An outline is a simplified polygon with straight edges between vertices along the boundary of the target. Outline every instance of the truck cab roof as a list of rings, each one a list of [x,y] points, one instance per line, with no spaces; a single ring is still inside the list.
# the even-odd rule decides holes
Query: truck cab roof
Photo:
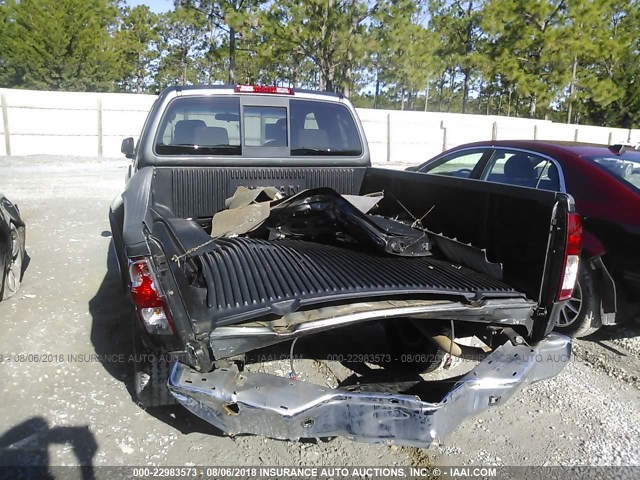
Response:
[[[184,95],[216,94],[232,94],[236,93],[268,95],[283,95],[284,93],[269,92],[266,90],[279,88],[292,91],[291,95],[307,98],[321,98],[325,100],[333,99],[336,101],[340,101],[346,98],[343,94],[334,92],[284,87],[253,85],[239,85],[226,84],[222,85],[199,85],[171,86],[166,88],[161,94],[161,96],[173,92],[179,92]],[[257,89],[253,92],[249,89]],[[256,91],[260,89],[264,89],[264,91]]]

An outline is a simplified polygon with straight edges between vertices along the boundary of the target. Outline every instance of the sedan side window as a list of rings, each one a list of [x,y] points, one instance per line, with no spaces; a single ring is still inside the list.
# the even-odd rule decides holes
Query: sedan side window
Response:
[[[469,178],[476,167],[487,152],[486,150],[473,150],[469,151],[455,152],[444,157],[436,161],[424,166],[417,171],[424,173],[451,176],[465,178]]]
[[[496,150],[495,154],[488,166],[483,179],[492,182],[556,191],[560,191],[559,172],[557,167],[551,160],[532,154],[519,151]]]

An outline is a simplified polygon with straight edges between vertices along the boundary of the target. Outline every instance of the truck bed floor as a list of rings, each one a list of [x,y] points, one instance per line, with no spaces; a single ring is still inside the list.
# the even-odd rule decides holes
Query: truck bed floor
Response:
[[[498,297],[502,298],[525,297],[522,293],[491,277],[431,256],[411,258],[375,254],[311,242],[296,240],[269,241],[238,237],[218,240],[199,256],[203,264],[203,271],[207,287],[207,304],[215,309],[216,323],[220,325],[239,322],[267,314],[283,315],[300,309],[327,303],[344,303],[349,300],[382,298],[415,299],[438,295],[464,297],[469,300],[479,300]]]

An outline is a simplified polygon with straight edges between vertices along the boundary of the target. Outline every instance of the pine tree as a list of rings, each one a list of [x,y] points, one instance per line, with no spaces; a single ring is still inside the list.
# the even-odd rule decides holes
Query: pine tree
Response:
[[[206,26],[204,19],[193,9],[182,7],[177,8],[160,15],[158,32],[160,37],[160,59],[157,73],[154,84],[158,92],[169,85],[181,85],[205,83],[203,77],[206,73],[201,67],[207,45],[206,40],[203,36]]]
[[[123,90],[141,93],[149,90],[156,69],[159,56],[158,45],[160,38],[158,31],[158,16],[151,11],[149,7],[141,5],[133,8],[126,6],[120,11],[118,29],[114,35],[115,44],[119,57],[120,66],[119,83]]]
[[[496,69],[503,73],[507,83],[515,85],[518,95],[527,98],[529,117],[537,117],[541,111],[546,111],[557,97],[560,90],[568,83],[569,73],[566,68],[568,56],[565,39],[568,31],[567,10],[566,0],[489,0],[483,12],[482,26],[488,35],[495,56],[492,60]]]
[[[81,91],[114,91],[118,70],[117,56],[110,32],[116,21],[117,11],[112,0],[9,0],[0,6],[0,13],[2,33],[0,37],[0,63],[3,67],[0,73],[0,85],[7,87]]]
[[[309,60],[316,67],[318,74],[317,86],[322,90],[341,91],[349,94],[353,84],[354,72],[365,53],[363,40],[365,31],[364,23],[378,7],[377,2],[371,5],[361,0],[283,0],[272,4],[266,17],[265,30],[268,41],[280,45],[282,51],[298,54]]]

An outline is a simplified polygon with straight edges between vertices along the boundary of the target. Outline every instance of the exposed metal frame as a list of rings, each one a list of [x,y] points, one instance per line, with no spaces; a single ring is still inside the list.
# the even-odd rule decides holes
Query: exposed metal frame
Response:
[[[571,341],[569,337],[552,333],[536,345],[516,344],[509,341],[495,350],[451,388],[439,402],[426,402],[417,395],[372,392],[341,388],[331,388],[264,373],[241,372],[235,367],[217,369],[210,373],[200,373],[179,362],[175,363],[168,381],[168,388],[176,399],[190,411],[230,435],[247,433],[282,439],[319,438],[339,435],[358,441],[373,443],[398,444],[425,447],[453,431],[464,419],[503,404],[525,385],[557,375],[569,362],[571,354]]]

